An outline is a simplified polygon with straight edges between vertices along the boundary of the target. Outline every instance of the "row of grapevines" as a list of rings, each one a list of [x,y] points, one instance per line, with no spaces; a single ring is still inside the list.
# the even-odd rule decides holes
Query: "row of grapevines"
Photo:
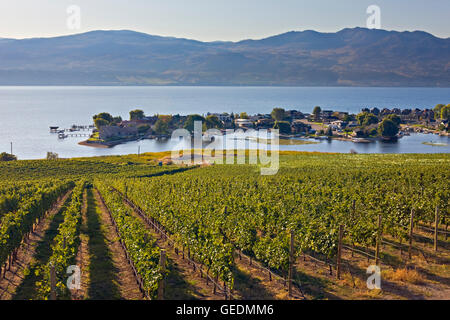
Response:
[[[297,253],[312,251],[332,259],[336,255],[339,225],[344,225],[347,234],[354,243],[370,246],[375,243],[378,228],[377,223],[379,214],[383,217],[383,231],[397,238],[406,237],[411,209],[415,209],[417,221],[433,221],[435,205],[440,205],[442,224],[448,216],[448,174],[442,170],[442,163],[427,165],[406,162],[377,164],[375,160],[367,166],[328,166],[324,163],[312,161],[301,167],[281,168],[277,176],[260,176],[258,169],[251,166],[215,166],[171,176],[123,180],[112,182],[116,187],[124,192],[145,211],[160,222],[186,246],[197,250],[205,259],[227,248],[228,241],[273,268],[287,269],[289,253],[289,229],[295,232]],[[230,268],[231,260],[221,260],[223,267]]]
[[[53,183],[48,181],[36,183],[37,182],[16,183],[12,184],[11,183],[0,185],[0,218],[4,215],[9,212],[15,211],[18,209],[20,202],[27,198],[31,197],[39,188],[48,188]]]
[[[75,185],[72,181],[56,182],[53,187],[38,189],[32,197],[24,200],[19,206],[18,212],[10,212],[3,217],[0,227],[0,266],[6,263],[7,259],[19,248],[23,240],[32,230],[33,224],[45,214],[56,202],[64,193]]]
[[[226,282],[231,287],[233,287],[234,279],[232,274],[233,254],[233,248],[218,228],[214,228],[214,224],[204,219],[202,215],[202,210],[192,203],[184,207],[184,211],[178,210],[178,206],[168,203],[163,205],[159,202],[164,194],[170,193],[171,190],[160,189],[154,193],[148,193],[145,186],[141,189],[130,183],[127,191],[121,179],[115,181],[108,181],[116,188],[127,195],[135,204],[142,208],[145,212],[158,221],[164,226],[167,231],[173,235],[172,237],[179,247],[185,248],[193,259],[205,265],[208,272]],[[153,179],[164,179],[159,177],[154,177],[143,181],[153,181]],[[178,204],[186,204],[183,199],[177,199]]]
[[[67,273],[67,268],[74,263],[79,245],[79,233],[82,213],[83,199],[83,195],[86,183],[85,181],[79,181],[73,190],[70,203],[66,208],[64,212],[64,219],[58,228],[58,233],[54,239],[54,243],[52,246],[52,254],[49,259],[48,263],[38,268],[38,274],[42,274],[43,279],[36,284],[41,298],[48,299],[51,293],[50,270],[53,265],[55,267],[56,283],[56,296],[59,298],[68,296],[69,292],[66,285]]]
[[[96,186],[100,192],[117,226],[121,239],[124,243],[131,260],[132,260],[137,272],[141,278],[143,283],[143,288],[147,293],[150,298],[156,298],[159,282],[163,276],[162,271],[159,265],[160,251],[150,233],[145,227],[142,221],[131,213],[131,209],[124,204],[122,199],[117,193],[112,191],[104,184],[100,182],[96,182]]]

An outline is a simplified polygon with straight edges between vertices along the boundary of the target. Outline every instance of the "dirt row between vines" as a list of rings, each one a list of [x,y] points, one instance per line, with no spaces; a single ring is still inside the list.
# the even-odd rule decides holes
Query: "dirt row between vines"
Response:
[[[40,243],[44,240],[44,236],[54,217],[62,208],[70,196],[73,191],[68,191],[63,197],[58,200],[56,204],[39,223],[36,227],[34,231],[30,234],[30,238],[26,242],[24,241],[18,251],[16,262],[11,266],[9,271],[6,272],[5,278],[0,278],[0,300],[9,300],[13,298],[17,289],[22,283],[25,278],[25,271],[35,259],[36,249]]]
[[[112,264],[108,270],[98,270],[98,273],[90,267],[91,277],[91,284],[96,286],[97,295],[91,295],[91,298],[101,299],[101,292],[105,293],[105,299],[112,299],[117,298],[129,300],[139,300],[143,299],[143,295],[140,291],[133,272],[132,268],[127,261],[125,253],[119,242],[120,238],[115,229],[107,208],[104,205],[101,200],[100,195],[97,190],[93,190],[96,207],[97,207],[101,225],[100,229],[103,234],[107,248],[106,256],[102,257],[95,257],[102,259],[111,259]],[[106,271],[111,277],[106,281],[101,281],[94,275]]]

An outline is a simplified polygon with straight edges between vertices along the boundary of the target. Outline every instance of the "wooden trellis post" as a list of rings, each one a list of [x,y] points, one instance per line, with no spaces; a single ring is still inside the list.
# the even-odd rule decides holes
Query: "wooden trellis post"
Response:
[[[377,265],[379,264],[379,260],[380,248],[382,232],[381,228],[382,224],[382,217],[380,214],[378,217],[378,227],[377,234],[376,249],[375,264]]]
[[[50,299],[52,300],[56,300],[56,275],[55,266],[52,264],[51,263],[50,270],[50,276],[51,292]]]
[[[409,246],[408,255],[409,259],[412,259],[412,246],[413,238],[414,220],[414,209],[411,209],[410,223],[409,238]]]
[[[289,261],[288,280],[288,292],[289,296],[292,296],[292,281],[293,275],[294,255],[294,232],[292,229],[290,232],[290,254]]]
[[[163,277],[159,282],[158,289],[158,300],[163,300],[164,298],[164,284],[165,286],[164,276]],[[160,262],[159,262],[162,274],[164,275],[166,262],[166,254],[165,250],[161,250],[160,257]]]
[[[438,234],[439,216],[439,208],[440,207],[436,206],[435,213],[435,222],[434,239],[434,251],[437,251],[438,249]]]
[[[340,279],[341,273],[341,262],[342,248],[343,230],[343,225],[340,225],[339,228],[338,246],[337,259],[337,264],[336,262],[337,270],[337,274],[336,272],[337,279]]]

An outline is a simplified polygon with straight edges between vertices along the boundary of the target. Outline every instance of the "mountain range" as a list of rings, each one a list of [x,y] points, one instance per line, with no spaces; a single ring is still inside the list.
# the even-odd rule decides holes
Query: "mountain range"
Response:
[[[95,31],[67,36],[48,38],[14,39],[0,39],[0,85],[244,85],[293,86],[411,86],[450,87],[450,38],[443,39],[422,31],[404,32],[359,28],[348,28],[334,33],[322,33],[314,31],[290,32],[258,40],[245,40],[237,42],[204,42],[186,39],[156,36],[127,30],[113,31]]]

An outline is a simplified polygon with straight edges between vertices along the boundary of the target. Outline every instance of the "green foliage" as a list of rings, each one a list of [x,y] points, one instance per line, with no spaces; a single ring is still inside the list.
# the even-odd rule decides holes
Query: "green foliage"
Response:
[[[70,292],[66,285],[68,276],[66,272],[68,267],[74,264],[79,245],[79,231],[80,229],[83,200],[83,194],[86,183],[85,181],[78,181],[72,193],[70,203],[64,213],[64,221],[58,226],[58,233],[54,239],[52,247],[52,253],[47,264],[39,267],[37,272],[43,275],[43,279],[36,284],[38,289],[39,294],[42,299],[46,300],[50,298],[51,288],[50,271],[52,266],[55,266],[56,282],[56,294],[57,298],[70,298]]]
[[[274,124],[274,129],[278,129],[281,134],[290,134],[291,132],[291,126],[289,122],[285,121],[276,121]]]
[[[189,132],[193,132],[194,130],[194,122],[197,121],[201,121],[203,125],[206,119],[197,114],[192,114],[194,115],[188,115],[184,125],[184,128],[188,130]]]
[[[379,125],[378,131],[381,136],[386,137],[395,137],[399,131],[399,129],[398,125],[391,120],[387,119],[384,119]]]
[[[137,272],[143,281],[143,287],[151,298],[156,298],[157,294],[159,280],[162,279],[163,275],[159,265],[160,251],[152,238],[150,233],[145,227],[143,223],[131,213],[132,209],[123,204],[123,199],[115,192],[110,190],[107,185],[98,181],[95,184],[99,190],[110,212],[113,217],[119,231],[120,238],[123,242],[131,259],[132,260]]]
[[[13,161],[17,160],[17,157],[15,155],[9,154],[5,152],[2,152],[0,155],[0,161],[3,162],[9,161]]]
[[[214,128],[219,129],[223,128],[223,124],[222,123],[216,115],[210,115],[206,117],[206,125],[207,129],[209,129]]]
[[[242,119],[249,119],[249,117],[247,113],[245,112],[241,112],[239,118]]]
[[[441,116],[440,116],[442,120],[450,120],[450,104],[447,105],[441,108]]]
[[[285,120],[287,116],[285,110],[286,109],[280,108],[274,108],[271,113],[272,118],[276,121],[281,121]]]
[[[33,224],[44,215],[46,211],[50,209],[60,196],[64,194],[69,188],[73,187],[73,182],[55,181],[51,187],[45,187],[39,188],[34,192],[32,196],[21,200],[17,210],[5,214],[2,218],[0,226],[0,265],[2,265],[6,262],[9,255],[20,246],[24,238],[32,229]]]
[[[322,111],[320,106],[315,106],[312,113],[314,117],[315,120],[318,120],[320,117]]]
[[[142,124],[137,127],[139,133],[143,134],[148,132],[150,128],[151,127],[147,124]]]
[[[108,123],[110,123],[114,121],[114,117],[111,114],[104,112],[93,116],[93,120],[95,121],[97,119],[102,119],[106,121]]]
[[[97,129],[100,129],[101,127],[111,125],[109,124],[111,123],[106,120],[102,118],[96,118],[94,121],[94,123]]]
[[[130,118],[130,120],[140,120],[144,118],[145,116],[143,110],[137,109],[129,112]]]
[[[401,122],[401,118],[397,115],[395,114],[391,114],[384,118],[392,121],[398,126],[400,126]]]
[[[367,126],[372,124],[376,124],[378,123],[378,119],[374,114],[367,112],[362,112],[357,115],[356,118],[358,122],[361,126]]]
[[[441,117],[441,112],[442,108],[446,105],[442,104],[438,104],[434,107],[433,112],[434,110],[434,115],[435,119],[439,119],[440,115]]]
[[[158,119],[155,124],[154,127],[154,129],[155,133],[160,134],[168,134],[168,126],[167,122],[164,121],[160,119]]]

